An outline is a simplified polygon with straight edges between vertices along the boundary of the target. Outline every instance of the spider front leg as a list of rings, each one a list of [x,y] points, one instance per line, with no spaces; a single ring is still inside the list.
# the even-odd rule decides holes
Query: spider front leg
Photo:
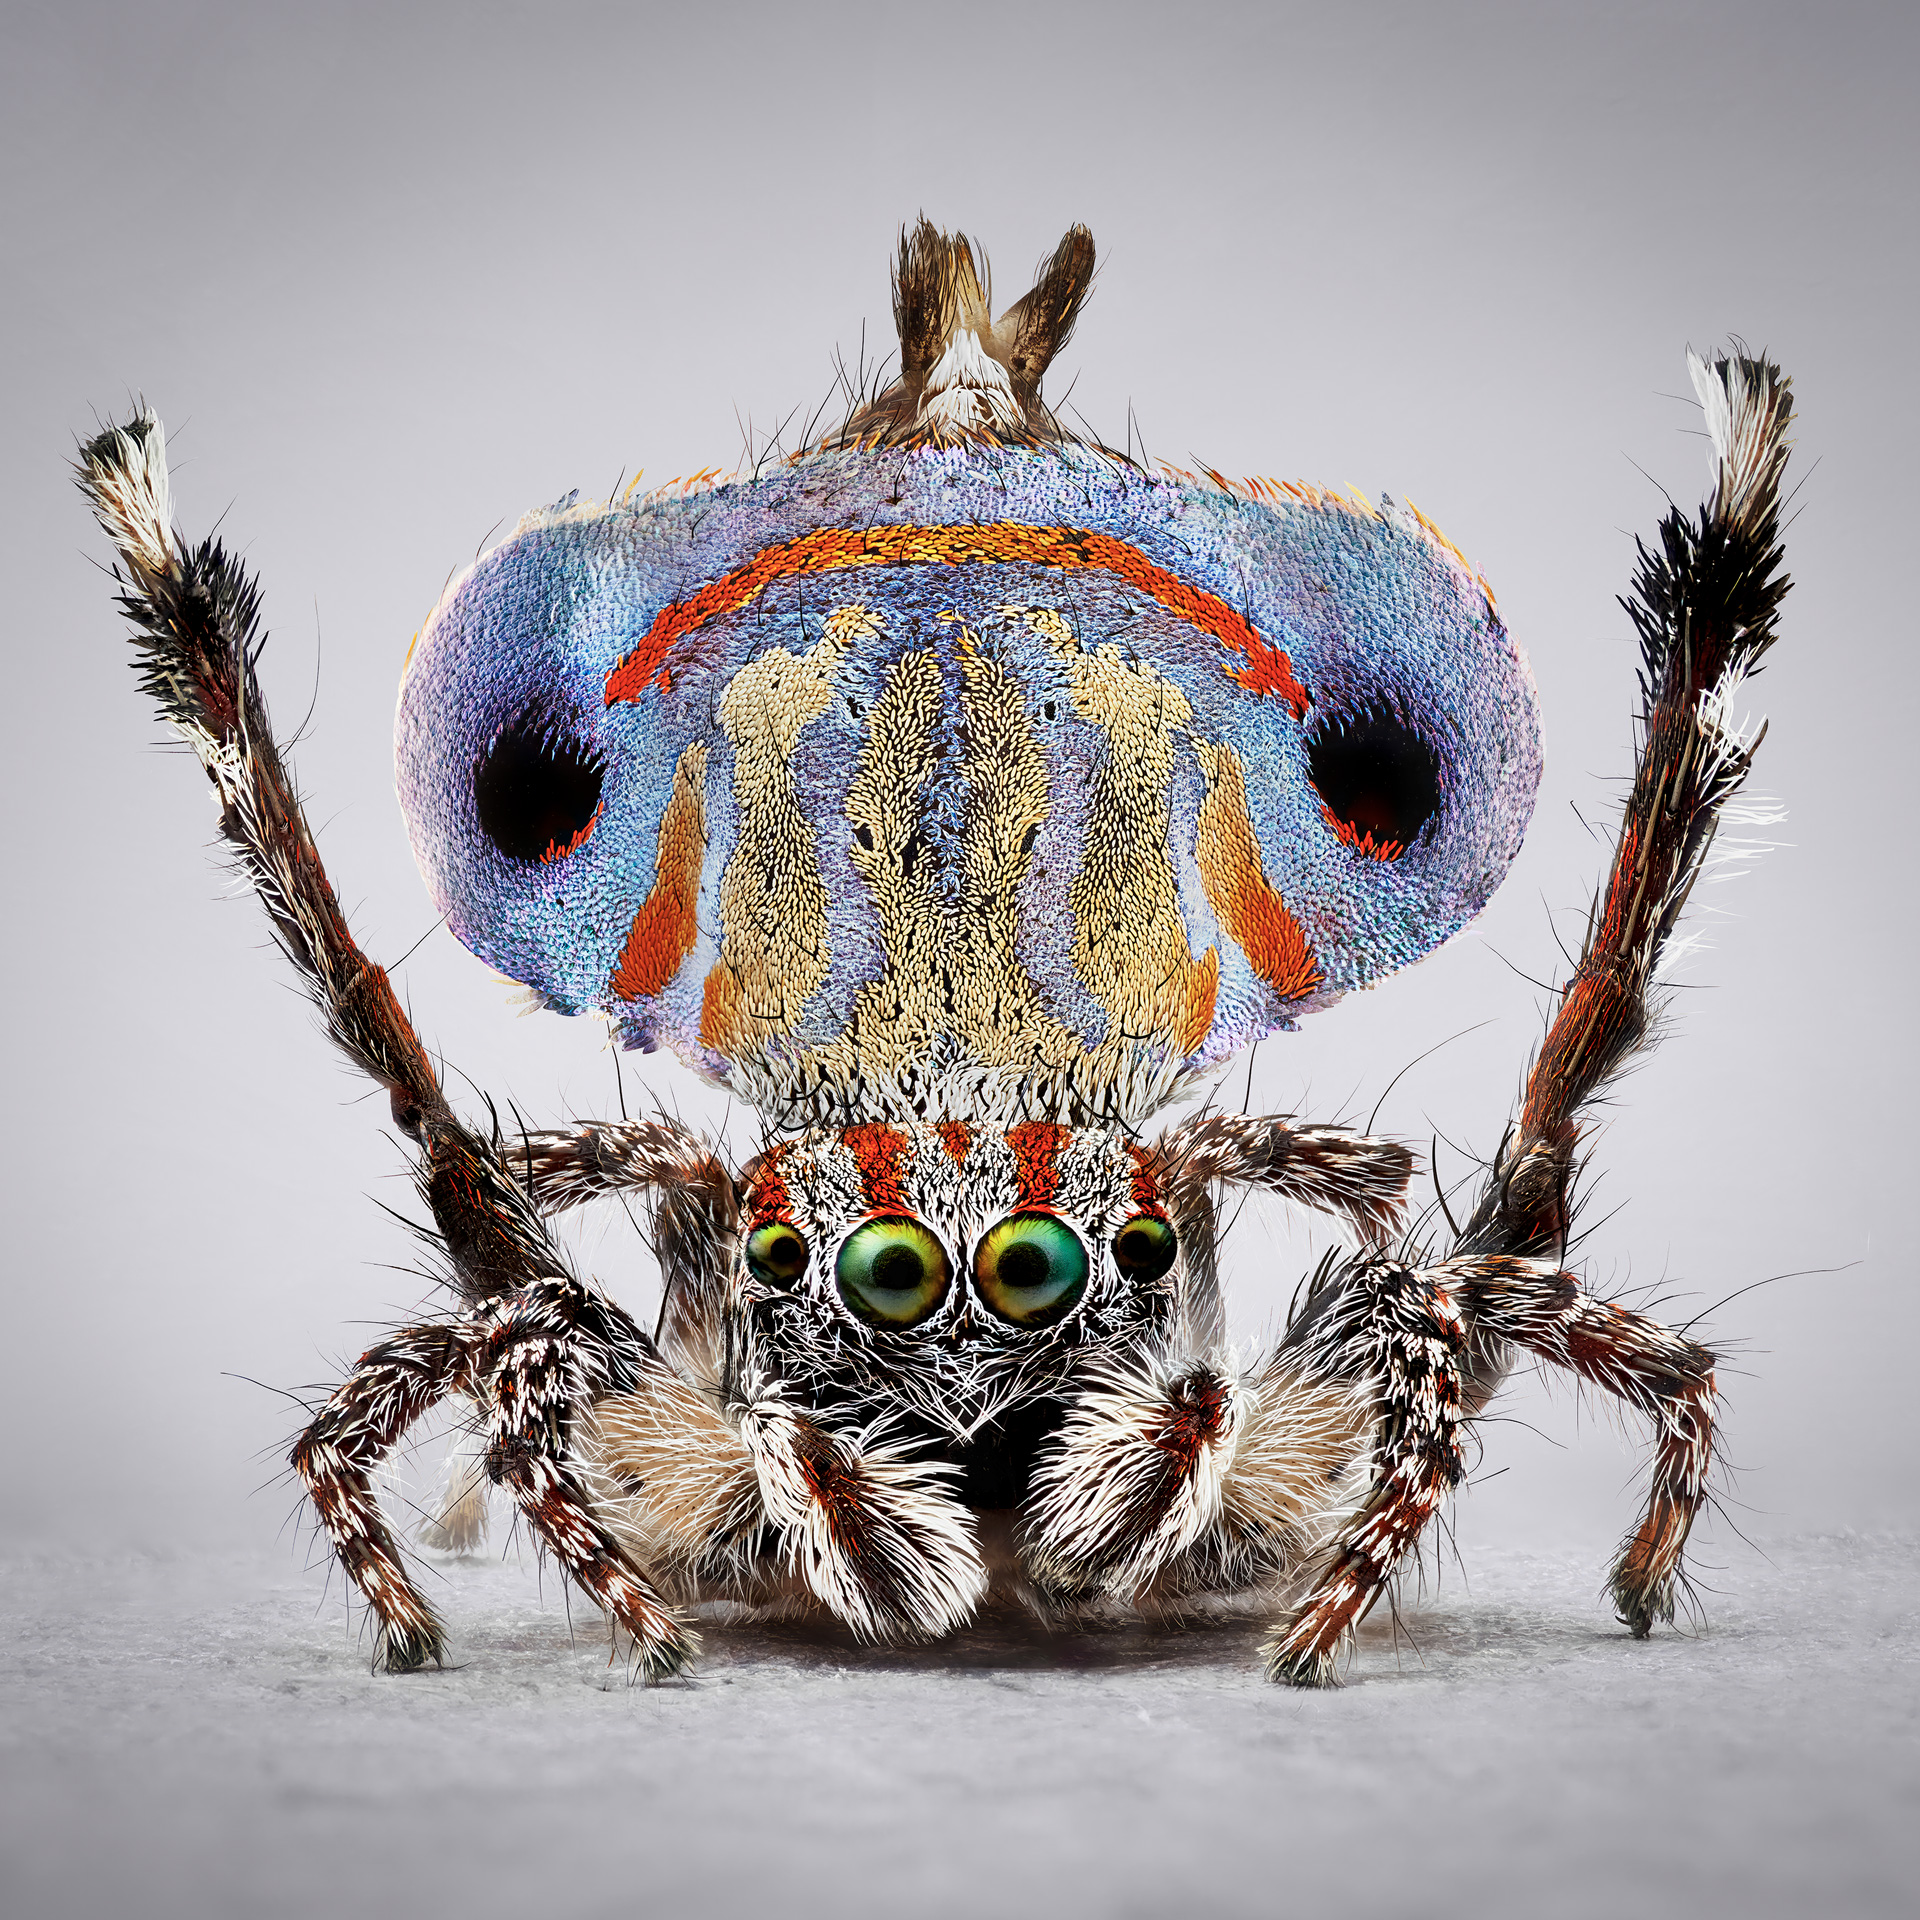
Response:
[[[662,1292],[657,1340],[700,1381],[718,1382],[724,1368],[722,1321],[726,1282],[733,1263],[739,1206],[732,1177],[707,1141],[673,1120],[605,1122],[526,1132],[506,1143],[506,1165],[544,1215],[600,1198],[631,1193],[641,1196],[648,1209],[652,1248],[660,1264]]]
[[[1369,1490],[1332,1540],[1307,1596],[1266,1648],[1270,1677],[1295,1685],[1331,1686],[1351,1632],[1462,1476],[1463,1382],[1471,1353],[1513,1344],[1601,1386],[1650,1419],[1656,1439],[1646,1511],[1616,1559],[1609,1584],[1622,1620],[1641,1639],[1656,1620],[1671,1623],[1685,1540],[1704,1497],[1713,1444],[1714,1357],[1707,1349],[1633,1311],[1594,1299],[1570,1275],[1547,1263],[1502,1256],[1462,1257],[1419,1270],[1374,1256],[1357,1263],[1311,1305],[1287,1345],[1314,1378],[1366,1381],[1378,1407]]]
[[[582,1124],[558,1129],[522,1130],[501,1143],[500,1161],[536,1210],[547,1216],[602,1198],[633,1194],[646,1208],[649,1243],[659,1263],[663,1291],[655,1341],[690,1380],[666,1366],[632,1402],[632,1418],[616,1414],[623,1449],[645,1455],[648,1484],[686,1479],[649,1436],[672,1435],[689,1449],[689,1473],[703,1485],[714,1449],[727,1450],[716,1433],[718,1384],[723,1368],[722,1311],[725,1279],[733,1260],[738,1207],[732,1179],[708,1142],[673,1120]],[[486,1534],[484,1440],[478,1440],[449,1459],[440,1508],[420,1536],[435,1547],[465,1548]],[[705,1559],[697,1539],[707,1504],[703,1493],[687,1493],[664,1501],[665,1520],[644,1519],[636,1536],[677,1565]]]
[[[506,1488],[540,1540],[553,1552],[568,1576],[631,1638],[642,1676],[653,1683],[682,1671],[698,1651],[698,1638],[670,1609],[607,1522],[579,1446],[597,1399],[630,1392],[656,1360],[650,1344],[621,1310],[576,1281],[558,1278],[535,1281],[487,1310],[484,1342],[475,1361],[487,1402],[486,1472],[493,1482]]]
[[[468,1387],[474,1330],[464,1323],[409,1328],[367,1351],[296,1441],[289,1462],[305,1487],[342,1568],[365,1599],[378,1624],[374,1664],[391,1672],[406,1672],[443,1659],[445,1641],[443,1624],[406,1574],[397,1545],[379,1509],[370,1474],[417,1420],[450,1394]]]
[[[1370,1483],[1357,1508],[1334,1533],[1307,1597],[1264,1649],[1269,1677],[1292,1685],[1323,1687],[1337,1684],[1338,1664],[1352,1631],[1462,1477],[1463,1373],[1469,1334],[1444,1269],[1425,1271],[1370,1253],[1334,1276],[1309,1306],[1286,1345],[1306,1377],[1322,1383],[1345,1382],[1371,1391],[1375,1417]]]
[[[1207,1201],[1219,1183],[1260,1187],[1296,1205],[1346,1217],[1362,1241],[1381,1242],[1398,1227],[1413,1166],[1412,1154],[1399,1143],[1335,1126],[1294,1123],[1290,1116],[1249,1116],[1212,1113],[1193,1118],[1160,1139],[1153,1156],[1164,1175],[1175,1215]]]

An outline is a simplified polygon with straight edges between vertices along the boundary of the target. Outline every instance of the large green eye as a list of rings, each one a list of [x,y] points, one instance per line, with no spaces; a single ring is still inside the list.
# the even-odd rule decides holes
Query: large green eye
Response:
[[[1177,1250],[1177,1241],[1173,1229],[1166,1221],[1155,1216],[1142,1214],[1129,1219],[1114,1238],[1113,1251],[1117,1266],[1127,1279],[1144,1282],[1159,1278],[1172,1267]]]
[[[994,1313],[1023,1327],[1046,1326],[1063,1318],[1079,1302],[1087,1284],[1089,1264],[1085,1246],[1071,1227],[1051,1214],[1019,1214],[998,1223],[981,1242],[975,1260],[975,1282],[981,1298]]]
[[[845,1241],[837,1261],[837,1279],[842,1297],[857,1317],[876,1327],[898,1329],[917,1325],[936,1311],[947,1293],[950,1266],[939,1240],[919,1221],[907,1218],[885,1218],[866,1222]]]
[[[791,1224],[776,1221],[760,1226],[749,1235],[746,1245],[747,1266],[754,1277],[769,1285],[784,1287],[797,1280],[806,1268],[809,1256],[805,1240]]]

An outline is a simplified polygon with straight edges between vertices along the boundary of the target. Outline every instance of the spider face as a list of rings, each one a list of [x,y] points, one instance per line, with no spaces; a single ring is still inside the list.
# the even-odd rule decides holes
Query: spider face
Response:
[[[814,1130],[769,1149],[747,1169],[737,1285],[743,1297],[828,1337],[909,1358],[915,1352],[1017,1353],[1042,1341],[1079,1346],[1108,1332],[1116,1318],[1135,1322],[1143,1299],[1171,1297],[1178,1245],[1151,1154],[1112,1132],[1028,1121],[1008,1127],[918,1122]]]

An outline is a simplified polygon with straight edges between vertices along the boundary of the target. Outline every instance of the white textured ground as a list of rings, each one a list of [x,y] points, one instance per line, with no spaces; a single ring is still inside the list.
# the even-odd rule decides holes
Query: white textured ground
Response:
[[[713,1629],[698,1681],[648,1692],[610,1683],[596,1623],[574,1641],[553,1585],[521,1565],[455,1562],[442,1570],[465,1665],[407,1680],[371,1677],[336,1597],[315,1614],[320,1584],[281,1562],[17,1559],[0,1566],[6,1608],[1,1788],[9,1916],[734,1915],[1425,1915],[1910,1914],[1920,1909],[1920,1681],[1914,1593],[1920,1543],[1845,1537],[1730,1552],[1704,1636],[1629,1644],[1596,1604],[1597,1568],[1573,1556],[1485,1552],[1410,1619],[1418,1653],[1369,1626],[1345,1690],[1319,1697],[1280,1693],[1259,1680],[1251,1628],[1060,1637],[986,1630],[930,1651],[869,1653],[801,1629]]]

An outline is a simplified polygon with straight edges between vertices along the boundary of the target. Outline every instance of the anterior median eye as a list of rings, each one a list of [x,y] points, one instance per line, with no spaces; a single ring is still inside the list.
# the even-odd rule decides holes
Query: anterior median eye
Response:
[[[1085,1245],[1069,1225],[1051,1214],[1019,1214],[998,1223],[981,1242],[975,1260],[975,1282],[982,1300],[996,1314],[1023,1327],[1046,1326],[1064,1318],[1083,1297],[1090,1267]]]
[[[1147,1281],[1159,1278],[1172,1266],[1177,1250],[1177,1239],[1171,1226],[1164,1219],[1144,1214],[1128,1219],[1112,1241],[1115,1260],[1122,1274],[1130,1280]]]
[[[867,1222],[852,1234],[839,1251],[836,1273],[841,1295],[852,1312],[872,1326],[895,1329],[914,1326],[936,1312],[946,1294],[951,1274],[946,1254],[936,1236],[915,1219],[887,1218]]]
[[[749,1271],[762,1282],[777,1286],[788,1286],[804,1272],[809,1258],[807,1244],[796,1229],[784,1222],[772,1222],[755,1229],[747,1238],[746,1255]]]

